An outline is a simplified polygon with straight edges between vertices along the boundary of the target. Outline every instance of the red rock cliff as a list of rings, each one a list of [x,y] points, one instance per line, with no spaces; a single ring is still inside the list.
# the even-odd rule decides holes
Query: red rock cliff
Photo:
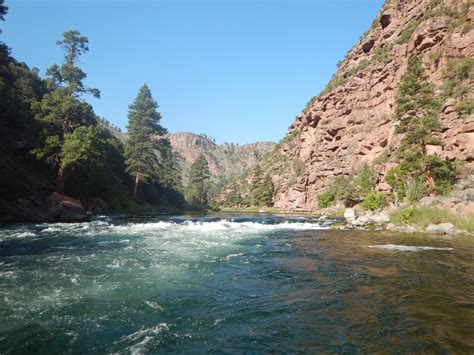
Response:
[[[393,115],[399,80],[405,71],[408,59],[414,55],[420,56],[429,79],[439,93],[445,84],[447,64],[474,55],[474,9],[471,2],[459,0],[400,0],[386,2],[372,27],[348,53],[325,91],[318,97],[313,99],[305,110],[290,127],[287,137],[277,146],[270,159],[261,162],[262,168],[272,174],[275,186],[274,207],[285,209],[315,209],[317,205],[317,196],[331,181],[335,176],[352,172],[366,162],[373,163],[376,158],[388,153],[400,142],[401,137],[394,133],[395,122]],[[472,114],[466,114],[459,111],[460,97],[453,97],[446,100],[440,117],[443,129],[436,133],[446,144],[441,147],[426,147],[442,157],[455,158],[464,161],[466,166],[472,168],[474,163],[474,119]],[[378,190],[387,190],[391,188],[382,179],[394,160],[388,160],[378,164],[379,177]],[[465,88],[462,100],[473,99],[473,73],[464,84]]]

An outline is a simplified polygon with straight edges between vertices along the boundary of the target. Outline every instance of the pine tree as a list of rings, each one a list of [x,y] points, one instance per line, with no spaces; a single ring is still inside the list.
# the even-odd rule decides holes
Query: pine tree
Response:
[[[208,198],[210,187],[210,173],[207,160],[202,153],[191,166],[190,171],[188,184],[186,193],[186,197],[187,201],[196,206],[201,207],[208,207]]]
[[[58,169],[58,182],[57,191],[64,194],[65,178],[65,165],[61,163],[63,158],[62,151],[65,135],[71,133],[80,126],[85,126],[96,124],[96,117],[91,106],[80,98],[85,94],[91,94],[95,97],[100,97],[98,89],[88,88],[82,85],[86,75],[76,64],[80,55],[88,52],[88,39],[77,31],[68,31],[63,34],[63,39],[56,43],[65,50],[65,62],[60,66],[54,64],[47,71],[50,92],[44,95],[41,101],[33,106],[37,112],[36,119],[43,124],[42,144],[32,152],[38,158],[44,160]]]
[[[274,185],[270,176],[266,174],[261,184],[259,198],[260,206],[264,206],[268,207],[272,206],[273,200],[274,189]]]
[[[125,150],[125,154],[127,170],[134,178],[134,186],[133,199],[138,200],[139,183],[147,181],[158,176],[158,157],[155,151],[157,147],[156,143],[153,139],[154,136],[166,134],[166,130],[160,125],[161,115],[157,110],[159,105],[153,98],[150,90],[145,83],[140,89],[138,94],[133,103],[129,106],[128,123],[128,134],[129,138],[126,143]]]
[[[416,195],[418,199],[428,192],[435,193],[447,191],[454,177],[454,171],[450,162],[443,160],[436,156],[428,156],[425,145],[441,145],[442,143],[439,139],[433,136],[433,132],[440,128],[439,116],[440,102],[426,76],[422,67],[421,59],[416,56],[409,59],[407,69],[400,81],[399,93],[396,99],[396,106],[395,115],[398,121],[395,132],[405,134],[396,153],[400,161],[397,167],[391,169],[387,174],[386,180],[396,190],[400,198],[404,197],[408,187],[407,182],[412,185],[411,190],[422,191]]]
[[[106,143],[100,128],[96,125],[93,126],[82,126],[78,128],[71,133],[66,133],[64,139],[61,151],[62,157],[61,165],[62,169],[66,169],[67,167],[72,166],[81,162],[93,161],[97,164],[105,163]]]
[[[264,175],[260,165],[256,165],[254,168],[253,175],[250,188],[251,200],[251,204],[254,206],[271,206],[273,198],[274,188],[273,183],[269,175]]]
[[[159,162],[159,182],[162,186],[173,190],[182,193],[183,191],[183,187],[181,173],[181,169],[178,162],[178,158],[179,154],[173,151],[170,141],[167,137],[161,137],[157,141],[157,151],[160,157]]]
[[[0,19],[2,22],[5,18],[4,17],[7,13],[8,11],[8,7],[4,5],[4,0],[0,0]],[[1,34],[1,29],[0,32]]]

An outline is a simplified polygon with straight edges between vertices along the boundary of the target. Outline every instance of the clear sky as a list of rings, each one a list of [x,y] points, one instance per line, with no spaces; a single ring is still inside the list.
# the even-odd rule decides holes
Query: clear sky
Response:
[[[336,69],[336,64],[370,26],[384,0],[119,0],[5,0],[9,12],[2,26],[1,38],[12,50],[13,56],[31,66],[39,68],[42,75],[51,64],[62,61],[62,52],[55,44],[65,30],[74,29],[89,37],[90,51],[81,58],[81,66],[88,75],[87,85],[100,89],[102,96],[100,100],[88,98],[98,115],[106,118],[122,128],[126,127],[128,106],[134,99],[141,84],[147,83],[159,105],[163,118],[162,124],[172,132],[184,131],[207,134],[222,142],[246,143],[265,140],[278,141],[285,135],[288,127],[310,98],[322,90]]]

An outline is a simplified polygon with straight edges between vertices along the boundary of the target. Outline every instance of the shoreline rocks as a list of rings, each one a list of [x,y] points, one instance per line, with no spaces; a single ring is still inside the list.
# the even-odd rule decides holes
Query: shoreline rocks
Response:
[[[55,192],[46,198],[34,196],[22,197],[14,201],[8,202],[4,200],[0,200],[0,223],[40,223],[63,222],[82,222],[89,221],[92,212],[87,211],[79,200]]]

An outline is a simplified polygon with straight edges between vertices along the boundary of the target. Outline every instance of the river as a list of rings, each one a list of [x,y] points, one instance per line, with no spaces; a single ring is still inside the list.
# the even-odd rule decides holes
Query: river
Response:
[[[185,352],[333,352],[474,353],[474,238],[400,234],[377,231],[331,230],[331,221],[321,222],[307,217],[295,218],[272,216],[220,216],[194,217],[125,216],[103,217],[88,223],[11,225],[0,228],[0,353],[110,352],[123,353]]]

